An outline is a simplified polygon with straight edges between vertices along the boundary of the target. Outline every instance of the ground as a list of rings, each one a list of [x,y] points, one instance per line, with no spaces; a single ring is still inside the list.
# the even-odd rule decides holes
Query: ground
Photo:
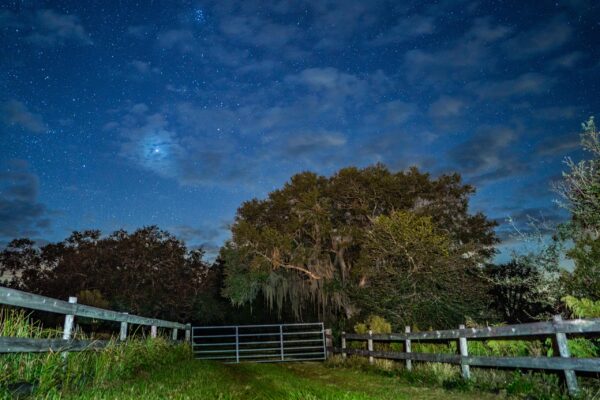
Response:
[[[256,400],[260,399],[309,400],[323,399],[328,400],[366,400],[411,399],[420,400],[497,399],[495,395],[475,392],[450,391],[420,386],[411,386],[395,377],[357,370],[342,368],[330,368],[320,363],[254,364],[227,365],[213,362],[190,360],[170,368],[139,376],[133,380],[106,387],[93,389],[69,398],[90,399],[217,399],[226,400],[233,399]]]

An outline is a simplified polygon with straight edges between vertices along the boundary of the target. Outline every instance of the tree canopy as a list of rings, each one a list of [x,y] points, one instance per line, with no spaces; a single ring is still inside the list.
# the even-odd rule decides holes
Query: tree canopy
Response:
[[[416,217],[426,217],[436,228],[436,234],[443,238],[445,247],[454,255],[461,253],[460,266],[465,268],[478,265],[494,253],[493,245],[496,241],[493,230],[495,224],[480,213],[470,213],[468,208],[469,198],[475,192],[472,186],[463,184],[458,174],[442,175],[436,179],[414,168],[393,173],[382,164],[362,169],[353,167],[342,169],[329,178],[309,172],[298,173],[282,188],[271,192],[265,200],[254,199],[246,202],[239,208],[232,229],[232,239],[220,252],[225,264],[225,285],[223,293],[236,304],[246,304],[262,294],[271,306],[280,310],[289,306],[298,317],[311,308],[325,318],[340,314],[350,318],[362,311],[363,306],[353,294],[375,276],[371,270],[375,265],[365,265],[365,245],[377,218],[401,211],[409,212]]]
[[[209,265],[203,261],[203,252],[199,250],[188,250],[184,244],[169,233],[154,226],[139,229],[132,233],[120,230],[103,238],[98,230],[75,232],[62,242],[52,243],[38,249],[30,239],[13,240],[0,255],[0,265],[5,276],[10,275],[8,284],[19,289],[63,299],[73,295],[78,296],[81,302],[145,316],[156,317],[172,320],[188,321],[194,317],[194,305],[199,293],[210,289],[211,281],[208,277],[210,270]]]

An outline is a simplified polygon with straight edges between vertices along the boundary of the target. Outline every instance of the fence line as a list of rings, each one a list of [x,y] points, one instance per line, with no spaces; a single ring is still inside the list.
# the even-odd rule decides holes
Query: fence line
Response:
[[[470,379],[470,366],[485,367],[563,370],[569,394],[576,395],[579,391],[575,371],[579,371],[600,373],[600,358],[571,358],[567,344],[567,334],[600,334],[600,319],[587,319],[563,320],[557,315],[553,321],[482,328],[465,328],[462,324],[458,330],[443,330],[423,332],[410,332],[410,327],[406,327],[405,333],[377,334],[348,334],[342,332],[341,343],[343,347],[331,349],[336,353],[341,353],[344,358],[348,355],[368,356],[372,364],[374,358],[380,358],[396,360],[406,360],[407,370],[412,367],[411,362],[416,361],[450,363],[460,365],[463,378]],[[558,357],[490,357],[468,356],[468,340],[511,339],[518,337],[544,337],[552,336],[558,347]],[[415,353],[411,351],[411,341],[448,341],[459,340],[459,354],[427,353]],[[404,352],[373,351],[373,342],[400,342],[404,344]],[[347,341],[367,341],[368,350],[347,348]]]
[[[119,338],[123,342],[127,337],[129,324],[151,326],[151,337],[156,337],[158,327],[172,329],[171,338],[176,341],[178,337],[178,329],[185,330],[185,340],[189,342],[191,325],[158,319],[143,317],[115,311],[79,304],[76,297],[70,297],[68,302],[48,297],[25,292],[0,286],[0,304],[65,315],[65,321],[62,339],[43,339],[0,337],[0,353],[63,351],[77,351],[101,349],[107,345],[107,341],[72,340],[72,335],[75,317],[84,317],[121,323],[120,327]]]

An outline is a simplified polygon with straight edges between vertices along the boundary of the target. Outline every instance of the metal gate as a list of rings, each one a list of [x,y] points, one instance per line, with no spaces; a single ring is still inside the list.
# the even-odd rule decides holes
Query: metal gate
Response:
[[[216,326],[200,326],[192,328],[191,342],[194,355],[196,359],[213,360],[219,360],[229,363],[252,362],[276,362],[325,360],[326,356],[326,345],[323,323],[297,323],[295,324],[262,325]]]

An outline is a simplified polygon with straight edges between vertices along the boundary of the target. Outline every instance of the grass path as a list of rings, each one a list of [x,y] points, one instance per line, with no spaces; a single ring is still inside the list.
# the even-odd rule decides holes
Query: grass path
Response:
[[[134,380],[123,382],[107,387],[92,389],[71,398],[90,399],[228,399],[317,400],[369,400],[414,399],[419,400],[498,399],[491,394],[471,392],[447,391],[441,389],[424,387],[412,387],[397,378],[357,370],[329,368],[320,363],[226,365],[217,363],[196,361],[187,361],[176,366],[149,374],[142,374]]]

